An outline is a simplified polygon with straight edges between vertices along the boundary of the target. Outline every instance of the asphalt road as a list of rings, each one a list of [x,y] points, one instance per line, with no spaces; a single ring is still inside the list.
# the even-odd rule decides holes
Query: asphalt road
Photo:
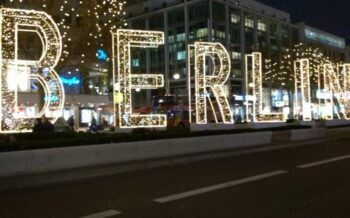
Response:
[[[52,185],[5,192],[0,192],[0,218],[71,218],[79,218],[130,217],[141,218],[145,217],[160,218],[258,218],[327,218],[350,217],[350,141],[342,140],[272,151],[237,156],[155,169],[111,176],[78,182]]]

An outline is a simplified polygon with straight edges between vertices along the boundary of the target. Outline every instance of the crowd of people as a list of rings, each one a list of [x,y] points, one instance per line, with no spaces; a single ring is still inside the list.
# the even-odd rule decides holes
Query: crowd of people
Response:
[[[50,132],[59,131],[57,132],[64,131],[76,131],[75,125],[75,121],[73,116],[71,116],[66,122],[63,117],[59,118],[55,124],[55,125],[52,124],[48,118],[44,117],[35,119],[34,127],[33,128],[33,132]],[[88,132],[97,132],[101,130],[103,130],[109,127],[109,125],[106,119],[101,120],[103,121],[99,125],[95,117],[92,117],[91,123],[89,123],[89,125],[87,129]]]

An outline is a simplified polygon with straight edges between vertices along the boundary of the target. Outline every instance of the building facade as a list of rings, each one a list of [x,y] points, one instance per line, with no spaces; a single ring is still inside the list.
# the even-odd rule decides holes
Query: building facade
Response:
[[[287,52],[292,52],[297,44],[303,43],[305,47],[317,48],[332,61],[339,62],[344,62],[347,56],[345,39],[301,23],[293,24],[289,14],[253,0],[173,0],[163,1],[149,0],[145,1],[136,0],[129,3],[127,10],[129,28],[134,29],[162,31],[165,33],[165,45],[155,49],[137,49],[132,54],[132,69],[134,73],[164,73],[166,84],[164,93],[171,95],[188,95],[188,74],[190,67],[188,61],[188,46],[196,41],[219,42],[225,46],[231,57],[231,76],[226,88],[226,93],[233,107],[234,115],[240,114],[242,118],[246,112],[245,101],[250,97],[245,93],[246,87],[245,75],[246,71],[245,55],[254,52],[261,52],[264,60],[273,60],[274,63],[278,63],[285,57]],[[293,94],[288,89],[295,84],[288,81],[275,84],[270,74],[270,80],[265,80],[263,86],[264,97],[263,110],[268,113],[277,112],[288,114],[292,111],[292,100]],[[152,96],[157,95],[157,92],[145,92],[141,99],[148,98],[147,102],[151,102]],[[283,67],[278,70],[284,72]]]
[[[346,56],[345,55],[346,62],[350,62],[350,46],[348,45],[345,50],[346,50],[346,54],[345,52]]]
[[[306,23],[297,23],[299,31],[299,38],[300,42],[302,42],[307,46],[320,48],[323,53],[331,60],[337,62],[342,62],[346,61],[346,40],[343,38],[327,32],[318,29],[305,24]]]
[[[162,31],[165,33],[165,45],[155,49],[137,49],[132,54],[132,67],[133,73],[164,73],[166,83],[164,92],[169,95],[188,95],[188,77],[187,72],[190,67],[187,61],[188,46],[196,41],[219,42],[225,46],[231,57],[231,75],[226,90],[230,102],[236,106],[232,109],[239,114],[244,113],[245,71],[245,55],[254,52],[262,52],[265,58],[278,58],[284,50],[290,48],[299,41],[298,36],[298,27],[292,24],[288,13],[270,7],[255,1],[247,0],[242,1],[228,0],[190,0],[179,1],[174,0],[162,1],[148,0],[150,1],[135,1],[127,7],[127,19],[129,28],[134,29]],[[159,93],[153,92],[145,92],[142,98],[147,97],[147,102],[152,102],[151,98]]]

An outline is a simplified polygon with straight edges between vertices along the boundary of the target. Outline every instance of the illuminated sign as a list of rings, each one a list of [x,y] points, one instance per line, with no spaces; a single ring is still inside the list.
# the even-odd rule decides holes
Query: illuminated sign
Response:
[[[317,90],[317,91],[316,95],[317,99],[329,99],[333,98],[332,93],[326,90]]]
[[[63,77],[61,76],[60,78],[63,84],[66,85],[71,86],[75,85],[79,85],[80,83],[80,79],[76,77],[68,78]]]
[[[108,61],[108,57],[107,53],[103,50],[102,49],[98,49],[97,52],[97,59],[101,60]]]
[[[57,96],[51,96],[50,99],[51,102],[56,102],[60,101],[60,98]],[[46,95],[44,98],[45,101],[48,101],[49,99]]]
[[[0,132],[16,132],[20,131],[20,124],[29,123],[34,118],[45,116],[54,122],[61,116],[64,103],[64,95],[63,84],[54,69],[60,58],[62,49],[61,35],[57,26],[53,19],[47,13],[30,10],[21,10],[5,8],[0,8],[0,100],[1,98],[0,107]],[[37,80],[43,88],[47,100],[44,105],[42,111],[34,117],[24,117],[20,115],[18,104],[18,91],[27,88],[28,80]],[[42,42],[42,54],[39,60],[20,60],[18,57],[18,32],[35,32]],[[54,101],[51,100],[52,96],[57,96],[58,100]],[[43,69],[35,71],[27,70],[32,68],[35,69]]]
[[[350,64],[342,64],[337,67],[330,64],[325,64],[323,67],[324,84],[323,85],[325,91],[331,93],[331,96],[333,96],[336,98],[326,99],[325,100],[327,106],[330,107],[334,105],[334,100],[338,101],[339,108],[336,112],[337,117],[340,119],[344,119],[349,120],[350,118],[350,100],[349,96],[350,88],[349,83],[350,85]],[[333,119],[333,113],[329,113],[327,119]]]
[[[262,98],[263,100],[262,77],[262,53],[255,52],[250,55],[246,55],[245,62],[246,60],[246,93],[251,93],[253,97],[252,102],[253,120],[249,120],[249,115],[247,112],[246,117],[247,121],[260,122],[284,122],[286,119],[284,113],[265,113],[263,109],[263,103]],[[249,111],[248,106],[249,108],[249,99],[247,99],[246,104],[246,111]],[[248,69],[249,67],[250,65],[250,69]]]
[[[224,90],[224,86],[230,75],[231,67],[231,63],[229,55],[227,51],[222,44],[218,43],[201,42],[196,42],[194,45],[190,45],[189,50],[193,49],[194,54],[195,76],[195,96],[196,118],[196,123],[201,124],[207,124],[207,103],[208,101],[212,109],[215,120],[218,124],[218,118],[216,115],[216,110],[213,104],[213,100],[219,107],[219,113],[220,113],[222,122],[226,124],[233,124],[233,116]],[[214,68],[212,75],[206,75],[206,65],[207,67],[206,58],[211,58],[214,63],[219,63]],[[213,94],[214,100],[210,99],[210,94],[207,89],[209,88]]]
[[[58,76],[54,69],[60,57],[62,45],[60,33],[57,26],[50,16],[42,12],[1,8],[0,13],[0,107],[0,132],[14,132],[19,131],[19,123],[29,122],[34,118],[45,116],[54,122],[61,114],[65,98],[63,84],[68,89],[81,84],[80,76]],[[245,55],[245,95],[240,97],[226,89],[231,73],[231,62],[229,54],[221,43],[209,42],[195,42],[188,47],[187,59],[189,66],[193,66],[193,77],[191,77],[191,67],[188,70],[189,112],[195,112],[195,124],[207,124],[209,109],[213,115],[216,123],[234,124],[232,109],[227,96],[235,96],[237,101],[244,101],[246,112],[245,120],[252,122],[285,122],[287,113],[269,113],[263,102],[268,96],[264,88],[262,53],[256,52]],[[131,30],[121,29],[112,33],[113,41],[113,72],[115,125],[121,128],[151,128],[167,126],[167,114],[133,114],[132,91],[156,89],[164,87],[164,74],[133,74],[132,68],[140,65],[139,60],[133,59],[131,49],[156,48],[164,43],[164,32],[155,31]],[[292,100],[294,104],[293,113],[296,118],[308,121],[312,120],[313,107],[318,108],[319,113],[325,115],[327,119],[333,119],[333,109],[336,103],[339,107],[336,111],[337,117],[341,119],[350,119],[350,64],[333,64],[329,62],[319,64],[317,97],[318,103],[312,102],[311,89],[312,73],[310,69],[310,60],[302,58],[291,62],[294,73],[294,95]],[[45,103],[41,112],[35,116],[25,117],[20,112],[18,104],[18,92],[29,89],[30,80],[35,80],[43,87]],[[38,61],[18,59],[18,32],[35,32],[41,40],[43,53]],[[99,60],[108,61],[108,54],[100,48],[96,55]],[[275,107],[283,107],[289,99],[276,100]],[[181,52],[181,59],[186,59],[186,52]],[[179,76],[173,75],[176,80]]]
[[[120,29],[116,33],[113,33],[113,60],[114,68],[118,73],[118,77],[114,76],[114,80],[113,84],[119,83],[119,90],[115,90],[114,86],[114,93],[119,92],[118,96],[122,96],[122,98],[114,98],[115,105],[118,105],[118,122],[120,128],[142,128],[167,127],[167,116],[163,114],[137,115],[132,113],[132,96],[131,89],[154,89],[164,87],[164,77],[160,74],[132,74],[131,69],[131,47],[137,48],[142,47],[156,48],[160,45],[164,44],[164,32],[133,30]]]
[[[294,77],[295,87],[294,85],[296,96],[294,99],[294,115],[298,115],[299,113],[297,112],[302,111],[302,119],[305,121],[310,121],[312,120],[311,101],[311,95],[310,90],[311,92],[310,83],[310,77],[309,60],[307,59],[301,59],[294,62],[295,78]],[[299,95],[297,94],[300,93]]]

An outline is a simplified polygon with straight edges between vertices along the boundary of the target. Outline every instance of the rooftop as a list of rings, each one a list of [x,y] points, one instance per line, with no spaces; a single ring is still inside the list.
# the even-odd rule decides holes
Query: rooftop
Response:
[[[187,1],[185,0],[129,0],[127,10],[129,14],[132,13],[132,17],[142,15],[149,12],[161,10],[162,9],[182,4]],[[289,22],[291,21],[290,14],[286,12],[261,3],[254,0],[215,0],[218,2],[224,2],[228,1],[229,4],[244,8],[250,10],[260,13],[275,17],[282,20]],[[204,0],[193,0],[189,1],[187,0],[188,3],[191,3],[203,1]]]

